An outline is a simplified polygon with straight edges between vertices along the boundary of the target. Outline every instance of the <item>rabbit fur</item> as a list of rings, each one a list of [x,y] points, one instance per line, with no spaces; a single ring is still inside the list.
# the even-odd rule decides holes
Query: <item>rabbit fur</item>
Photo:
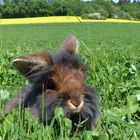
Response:
[[[76,115],[79,114],[83,120],[86,119],[85,125],[86,129],[91,130],[95,128],[97,123],[99,119],[99,109],[98,96],[97,91],[93,88],[86,86],[84,82],[86,77],[86,72],[87,70],[85,65],[84,65],[76,54],[79,47],[79,43],[74,35],[70,35],[64,42],[61,46],[58,52],[52,54],[47,51],[40,52],[31,54],[30,55],[22,56],[15,58],[12,62],[12,64],[19,72],[21,74],[29,80],[29,84],[21,89],[20,93],[8,103],[6,105],[4,109],[4,114],[9,114],[12,110],[20,105],[24,108],[29,107],[32,113],[36,118],[40,122],[46,123],[46,120],[52,119],[54,114],[55,109],[59,106],[63,108],[65,116],[72,120],[73,124],[78,121]],[[44,97],[44,116],[42,120],[42,94]]]

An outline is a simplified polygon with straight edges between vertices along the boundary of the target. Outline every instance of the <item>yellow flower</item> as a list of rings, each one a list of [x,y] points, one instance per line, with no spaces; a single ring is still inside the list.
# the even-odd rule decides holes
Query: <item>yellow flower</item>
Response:
[[[123,23],[140,23],[140,21],[136,21],[121,19],[113,19],[99,20],[83,19],[81,17],[73,16],[52,16],[50,17],[43,17],[27,18],[16,18],[4,19],[0,19],[0,25],[16,24],[28,24],[43,23],[69,23],[84,22],[108,22]]]

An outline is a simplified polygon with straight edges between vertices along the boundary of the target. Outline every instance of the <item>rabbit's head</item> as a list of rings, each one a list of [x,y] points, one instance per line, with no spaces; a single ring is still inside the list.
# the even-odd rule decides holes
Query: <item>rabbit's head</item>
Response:
[[[35,86],[42,85],[41,88],[41,92],[36,94],[35,97],[33,91],[35,92],[38,90],[33,90],[29,93],[26,95],[29,96],[28,94],[33,94],[31,97],[35,98],[34,103],[30,104],[30,99],[26,100],[30,106],[33,114],[39,118],[41,111],[41,96],[44,92],[45,102],[45,113],[49,118],[53,118],[54,111],[57,106],[61,106],[64,110],[65,115],[69,118],[74,122],[76,122],[78,118],[76,118],[76,114],[80,114],[81,118],[88,119],[86,125],[88,129],[93,129],[97,122],[99,113],[98,106],[97,95],[96,91],[91,88],[84,86],[84,82],[86,75],[86,69],[85,65],[81,63],[81,62],[77,56],[77,52],[79,47],[79,43],[75,36],[71,35],[65,41],[60,48],[58,52],[51,54],[46,51],[20,57],[14,59],[12,63],[15,68],[31,82]]]

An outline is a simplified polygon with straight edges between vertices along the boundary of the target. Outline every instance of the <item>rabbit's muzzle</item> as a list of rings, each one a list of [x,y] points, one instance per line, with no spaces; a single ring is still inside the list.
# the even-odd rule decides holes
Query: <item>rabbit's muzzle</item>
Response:
[[[80,112],[84,105],[84,101],[83,100],[79,103],[81,104],[76,105],[70,100],[68,100],[68,103],[67,103],[71,110],[73,110],[73,112],[78,112],[76,113]]]

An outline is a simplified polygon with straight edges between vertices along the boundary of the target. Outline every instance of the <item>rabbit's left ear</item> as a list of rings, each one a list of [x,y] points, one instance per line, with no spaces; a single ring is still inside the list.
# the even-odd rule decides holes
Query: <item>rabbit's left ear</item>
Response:
[[[79,49],[80,44],[76,37],[73,35],[71,35],[67,37],[62,46],[61,50],[64,50],[69,52],[70,53],[75,55],[78,51]]]
[[[23,56],[15,58],[12,62],[12,65],[25,77],[29,80],[32,81],[32,77],[36,75],[34,74],[38,74],[36,73],[44,69],[48,69],[47,68],[51,63],[52,65],[52,60],[51,56],[48,52],[44,51],[44,52],[35,53],[30,55]]]

